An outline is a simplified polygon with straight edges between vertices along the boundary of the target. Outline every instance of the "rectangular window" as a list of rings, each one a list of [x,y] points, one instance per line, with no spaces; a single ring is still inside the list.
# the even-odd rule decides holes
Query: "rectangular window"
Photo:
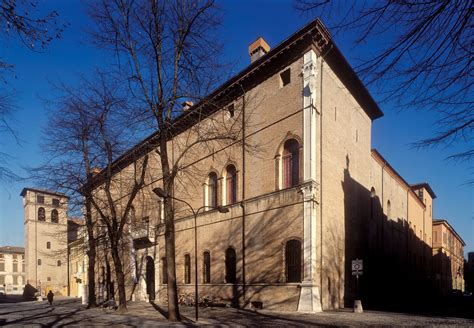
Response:
[[[18,276],[14,275],[13,278],[13,285],[18,285]]]
[[[18,263],[15,263],[14,261],[13,266],[13,272],[18,272]]]
[[[60,203],[59,199],[53,198],[52,201],[52,205],[57,207],[61,204]]]
[[[434,241],[436,244],[437,240],[437,233],[435,230],[434,235]]]
[[[203,283],[210,283],[210,253],[206,251],[203,255],[204,259],[203,266]]]
[[[26,272],[25,268],[25,264],[23,262],[22,264],[22,272]]]
[[[15,253],[13,256],[13,259],[17,259],[17,255]]]
[[[447,244],[447,236],[446,232],[443,232],[443,243],[446,244]]]
[[[185,278],[184,280],[185,284],[190,284],[191,282],[191,263],[190,256],[191,255],[187,254],[185,256],[185,270],[184,275],[185,273]]]
[[[40,195],[37,195],[37,203],[42,204],[44,204],[44,196]]]
[[[291,82],[291,72],[289,67],[288,69],[287,69],[280,73],[280,86],[283,87],[287,85]]]
[[[4,286],[3,285],[5,284],[5,276],[4,275],[0,275],[0,285]]]
[[[0,263],[0,271],[5,271],[5,263],[1,262]]]

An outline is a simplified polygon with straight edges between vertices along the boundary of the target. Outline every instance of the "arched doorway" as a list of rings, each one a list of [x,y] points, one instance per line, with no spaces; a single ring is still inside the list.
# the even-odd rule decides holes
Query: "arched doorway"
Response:
[[[149,297],[149,301],[151,301],[155,300],[155,266],[153,258],[149,256],[147,256],[146,261],[146,290],[147,294]]]

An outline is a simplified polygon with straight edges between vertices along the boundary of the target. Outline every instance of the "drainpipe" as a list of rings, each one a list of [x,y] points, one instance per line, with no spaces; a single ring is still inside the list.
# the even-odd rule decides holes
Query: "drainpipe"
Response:
[[[319,99],[320,105],[319,112],[320,110],[319,122],[320,128],[319,126],[320,137],[319,144],[320,154],[319,158],[320,174],[319,181],[320,179],[319,191],[320,225],[320,261],[321,265],[320,270],[320,283],[321,303],[321,307],[323,303],[323,279],[322,275],[323,269],[323,225],[323,206],[322,197],[323,177],[322,170],[323,164],[322,155],[323,151],[322,150],[323,146],[322,139],[323,134],[322,133],[322,111],[323,103],[322,99],[323,91],[322,92],[323,86],[323,68],[324,58],[325,57],[321,56],[320,67],[320,95]]]
[[[242,199],[240,204],[242,211],[242,233],[241,237],[242,241],[242,294],[244,307],[246,300],[246,282],[245,275],[246,271],[245,264],[245,253],[246,249],[245,238],[246,217],[245,200],[246,195],[245,194],[246,170],[245,166],[246,162],[246,154],[245,147],[246,129],[245,112],[246,106],[245,91],[241,85],[243,93],[242,112]]]
[[[70,264],[70,251],[69,242],[67,245],[67,295],[70,296],[70,272],[69,268]]]

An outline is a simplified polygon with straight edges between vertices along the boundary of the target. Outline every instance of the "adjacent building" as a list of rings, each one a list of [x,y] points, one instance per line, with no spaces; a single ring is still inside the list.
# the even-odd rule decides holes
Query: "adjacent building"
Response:
[[[86,296],[85,286],[87,286],[87,244],[86,233],[83,219],[77,218],[68,218],[68,267],[69,287],[68,296],[81,297]]]
[[[20,194],[23,198],[24,218],[25,244],[26,282],[31,285],[45,295],[51,290],[57,295],[67,295],[68,291],[67,261],[68,251],[67,217],[68,197],[62,194],[45,190],[30,188],[24,188]]]
[[[22,294],[25,283],[25,251],[23,247],[9,246],[0,247],[0,293],[9,295],[16,294]]]
[[[459,290],[464,291],[464,249],[465,243],[461,237],[449,223],[447,220],[443,219],[433,220],[433,262],[434,286],[438,293],[442,295],[447,295],[450,290]]]
[[[389,302],[399,303],[400,299],[416,290],[418,295],[427,295],[431,286],[432,215],[433,207],[433,201],[437,197],[428,183],[409,184],[377,150],[373,149],[372,154],[370,206],[369,214],[362,227],[364,231],[360,233],[364,247],[364,259],[366,259],[364,283],[365,283],[366,305],[377,305]],[[404,304],[411,300],[416,301],[414,296],[409,300],[405,300]]]

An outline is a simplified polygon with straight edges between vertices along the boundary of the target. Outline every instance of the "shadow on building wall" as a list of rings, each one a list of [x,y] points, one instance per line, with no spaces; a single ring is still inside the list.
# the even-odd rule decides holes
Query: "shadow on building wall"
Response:
[[[382,191],[369,190],[353,178],[350,171],[350,158],[346,157],[347,163],[342,184],[344,192],[345,234],[345,306],[352,307],[356,294],[356,277],[352,275],[351,261],[357,258],[363,260],[363,274],[359,279],[360,294],[364,307],[370,309],[400,310],[419,307],[426,303],[433,295],[434,291],[432,287],[432,262],[431,247],[417,236],[409,224],[410,218],[394,216],[387,217],[387,207],[384,212],[382,200]]]

